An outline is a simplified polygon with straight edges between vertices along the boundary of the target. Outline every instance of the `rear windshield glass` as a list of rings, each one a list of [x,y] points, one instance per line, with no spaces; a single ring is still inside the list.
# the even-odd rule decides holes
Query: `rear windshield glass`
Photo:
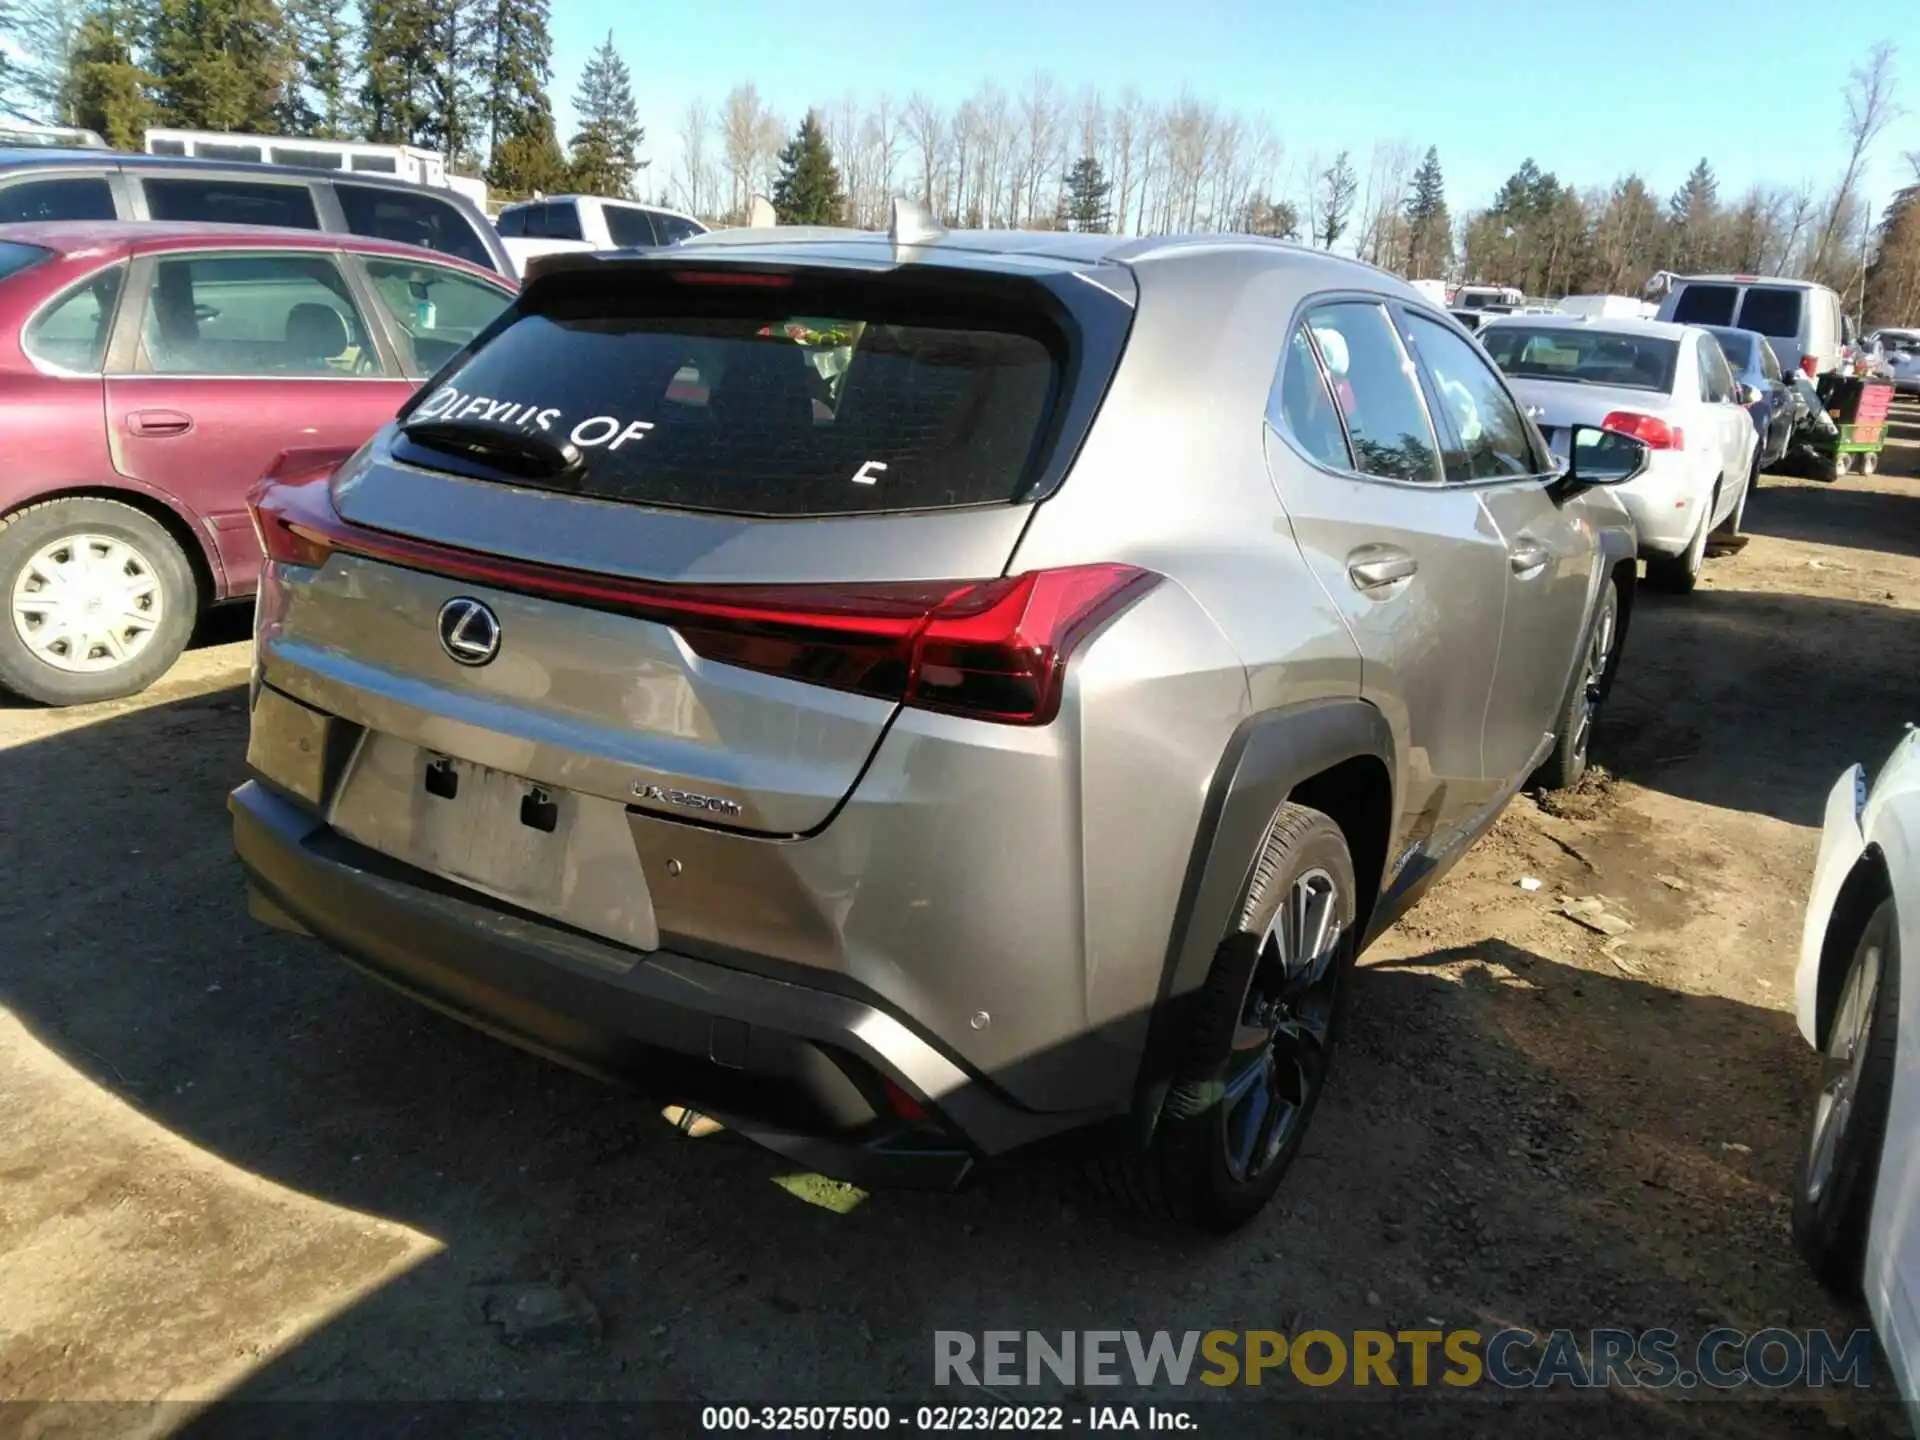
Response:
[[[1479,337],[1493,359],[1508,376],[1640,389],[1664,393],[1671,391],[1678,356],[1677,340],[1614,332],[1501,325],[1484,330]]]
[[[754,515],[817,515],[931,509],[1011,501],[1029,478],[1052,409],[1059,368],[1053,349],[1036,335],[969,326],[961,316],[907,320],[870,313],[793,314],[773,303],[750,302],[703,314],[542,313],[521,315],[422,401],[408,417],[508,429],[575,446],[583,458],[582,473],[566,487],[597,499]]]
[[[1746,290],[1740,309],[1739,328],[1777,337],[1797,337],[1800,327],[1802,306],[1806,292],[1797,289],[1764,287],[1751,287]]]
[[[1671,318],[1674,322],[1705,325],[1732,325],[1739,290],[1733,285],[1689,284],[1681,290]],[[1756,328],[1747,325],[1742,321],[1742,328]]]

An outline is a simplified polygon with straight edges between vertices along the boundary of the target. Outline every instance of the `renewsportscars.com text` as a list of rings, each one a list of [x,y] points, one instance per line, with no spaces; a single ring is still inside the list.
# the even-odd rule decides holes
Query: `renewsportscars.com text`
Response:
[[[1607,1329],[1534,1331],[1418,1330],[1303,1331],[1290,1336],[1277,1331],[1118,1331],[935,1331],[934,1384],[965,1387],[1166,1385],[1226,1387],[1292,1383],[1315,1387],[1473,1387],[1489,1384],[1510,1389],[1711,1387],[1812,1388],[1871,1385],[1875,1350],[1871,1331],[1857,1330],[1836,1337],[1824,1331],[1712,1329],[1689,1342],[1673,1329]]]

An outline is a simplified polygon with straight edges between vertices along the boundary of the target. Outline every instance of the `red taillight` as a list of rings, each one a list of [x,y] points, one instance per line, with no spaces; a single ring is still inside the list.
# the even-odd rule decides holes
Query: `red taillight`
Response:
[[[890,1107],[899,1118],[909,1121],[920,1121],[926,1118],[926,1109],[898,1084],[889,1077],[881,1075],[881,1081],[885,1097]]]
[[[1655,450],[1683,449],[1685,444],[1683,430],[1658,417],[1637,412],[1617,411],[1608,414],[1602,421],[1601,428],[1635,438]]]
[[[263,481],[248,500],[268,558],[295,565],[318,566],[335,550],[513,591],[627,614],[670,626],[694,654],[713,661],[934,710],[1011,724],[1046,725],[1058,714],[1068,657],[1092,630],[1155,584],[1157,575],[1128,565],[1104,563],[1037,571],[990,580],[773,586],[677,585],[601,576],[466,551],[357,527],[336,514],[327,476],[295,482]]]
[[[333,547],[334,532],[340,523],[329,494],[330,481],[337,466],[329,463],[292,476],[271,474],[258,482],[247,499],[257,537],[269,561],[315,568],[324,564]]]
[[[1808,378],[1813,378],[1816,373],[1816,359],[1812,354],[1802,355],[1799,363],[1800,367]]]

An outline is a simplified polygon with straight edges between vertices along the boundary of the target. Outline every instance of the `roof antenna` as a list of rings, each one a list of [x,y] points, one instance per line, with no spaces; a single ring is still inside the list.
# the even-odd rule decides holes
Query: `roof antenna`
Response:
[[[889,238],[896,255],[903,249],[935,243],[946,235],[947,231],[938,224],[930,210],[916,201],[895,196],[891,203]]]

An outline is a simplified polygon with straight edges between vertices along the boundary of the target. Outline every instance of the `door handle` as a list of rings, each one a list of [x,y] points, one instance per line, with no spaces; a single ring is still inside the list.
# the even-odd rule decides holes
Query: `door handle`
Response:
[[[163,437],[185,435],[193,429],[193,420],[191,416],[179,411],[159,409],[133,411],[127,418],[128,429],[132,435],[147,437]]]
[[[1382,589],[1414,575],[1419,567],[1417,561],[1411,554],[1391,547],[1371,546],[1355,552],[1349,559],[1347,570],[1351,582],[1358,590],[1369,591]]]
[[[1510,567],[1515,575],[1523,579],[1529,579],[1543,571],[1552,558],[1551,552],[1545,547],[1534,542],[1524,541],[1512,547],[1509,552]]]

